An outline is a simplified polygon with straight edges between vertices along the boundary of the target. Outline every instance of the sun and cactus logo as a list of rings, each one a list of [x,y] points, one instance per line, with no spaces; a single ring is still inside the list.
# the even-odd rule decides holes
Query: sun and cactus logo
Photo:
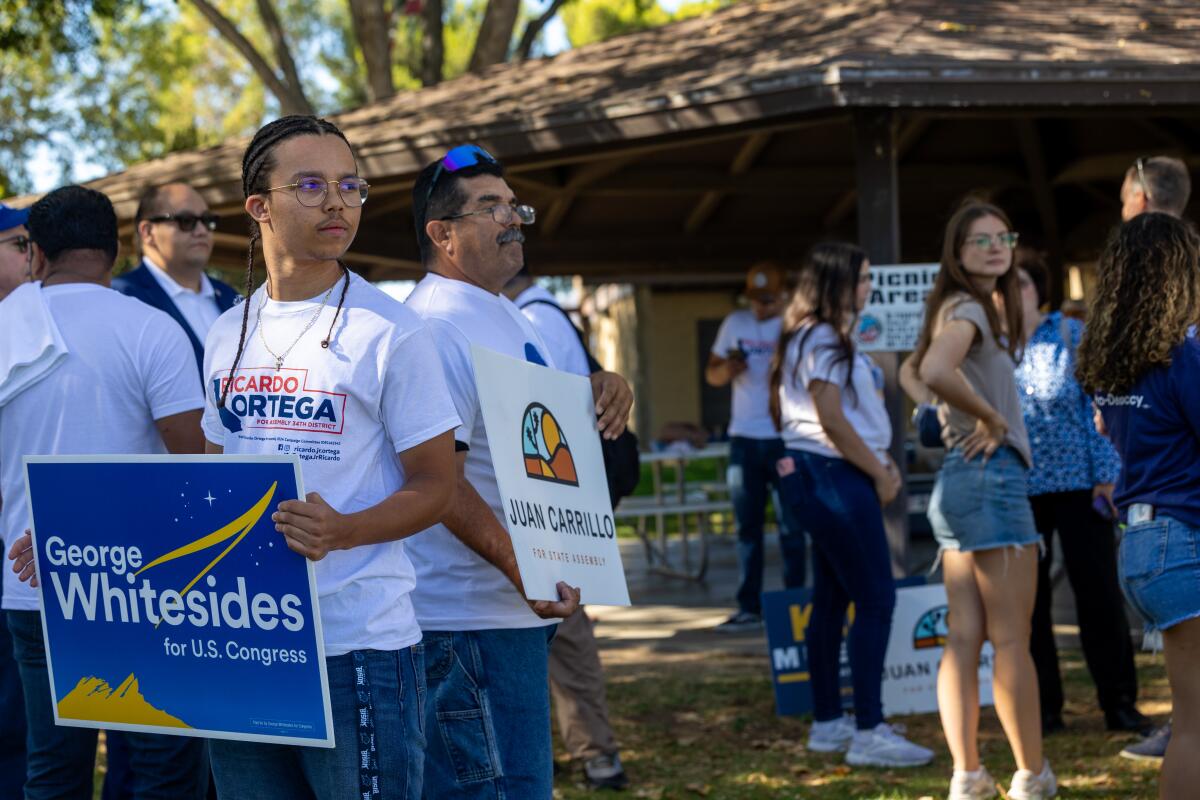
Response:
[[[571,486],[579,486],[575,463],[564,433],[556,418],[545,406],[539,403],[532,403],[524,411],[522,423],[522,438],[525,469],[528,477]]]

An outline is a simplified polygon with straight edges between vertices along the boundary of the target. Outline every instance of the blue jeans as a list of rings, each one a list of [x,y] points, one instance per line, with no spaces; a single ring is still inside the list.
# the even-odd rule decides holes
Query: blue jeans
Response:
[[[1164,630],[1186,620],[1200,616],[1200,543],[1200,530],[1165,514],[1147,522],[1130,525],[1126,528],[1119,549],[1120,576],[1126,597],[1151,628]]]
[[[740,611],[760,614],[764,563],[764,545],[763,538],[768,488],[779,489],[779,479],[775,464],[785,455],[782,439],[762,440],[733,436],[730,440],[730,459],[727,475],[737,526],[739,563],[741,568],[741,578],[736,597]],[[781,503],[780,546],[783,559],[783,576],[786,589],[802,587],[805,582],[806,560],[806,542],[803,529],[786,503]]]
[[[26,774],[26,727],[22,686],[17,664],[13,656],[13,644],[7,628],[5,614],[0,612],[0,798],[21,798]]]
[[[363,650],[326,658],[336,748],[325,748],[212,739],[210,744],[219,800],[343,800],[369,797],[384,800],[417,800],[421,797],[425,743],[423,718],[426,693],[422,644],[395,651]]]
[[[787,455],[793,459],[795,471],[782,478],[782,494],[813,540],[813,605],[806,636],[815,719],[825,722],[842,716],[839,680],[839,662],[843,628],[849,602],[855,603],[855,615],[848,642],[857,728],[869,731],[882,721],[881,684],[895,601],[895,587],[881,509],[873,481],[860,469],[843,460],[789,449]]]
[[[98,730],[55,725],[40,615],[32,611],[8,611],[7,618],[23,685],[28,733],[28,775],[25,787],[25,800],[90,800],[93,796],[93,776]],[[168,800],[203,800],[208,787],[208,762],[206,740],[179,736],[124,733],[129,745],[136,797]]]
[[[426,710],[429,744],[426,762],[424,797],[430,800],[550,800],[552,793],[552,760],[548,679],[548,644],[557,626],[471,631],[425,632],[426,674],[431,698]]]

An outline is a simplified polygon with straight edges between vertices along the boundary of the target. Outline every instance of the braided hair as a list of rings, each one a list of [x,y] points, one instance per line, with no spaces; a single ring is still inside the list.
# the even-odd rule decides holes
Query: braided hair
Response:
[[[289,115],[270,122],[258,130],[244,152],[242,163],[242,179],[244,198],[264,193],[268,190],[267,178],[275,165],[273,154],[279,144],[296,136],[311,135],[335,135],[344,141],[353,153],[353,149],[343,133],[332,123],[324,119],[306,115]],[[228,381],[220,393],[218,407],[224,407],[232,381],[244,352],[248,328],[250,299],[254,291],[254,274],[255,248],[261,240],[261,227],[252,217],[250,223],[243,316],[238,345]],[[329,331],[321,343],[322,348],[328,349],[338,317],[343,307],[350,280],[349,269],[339,258],[338,263],[343,273],[343,285]]]

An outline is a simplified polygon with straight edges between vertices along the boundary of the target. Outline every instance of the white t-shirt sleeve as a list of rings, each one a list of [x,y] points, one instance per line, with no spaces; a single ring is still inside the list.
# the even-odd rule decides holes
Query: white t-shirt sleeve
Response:
[[[845,385],[851,365],[850,360],[844,357],[839,340],[832,328],[827,324],[821,324],[812,330],[804,344],[804,351],[801,358],[801,374],[805,388],[817,380],[840,386]],[[804,336],[801,331],[797,336]]]
[[[180,326],[163,312],[152,315],[143,329],[140,343],[141,375],[145,376],[144,391],[148,406],[154,419],[158,420],[177,414],[202,408],[204,404],[203,393],[196,380],[198,374],[191,368],[195,363],[194,350]]]
[[[591,375],[585,351],[574,326],[564,312],[545,303],[535,302],[521,308],[522,312],[545,343],[555,366],[560,370],[583,376]]]
[[[203,381],[204,409],[202,419],[202,427],[206,440],[217,446],[223,447],[226,431],[220,420],[217,405],[219,394],[211,379],[215,371],[214,362],[217,357],[232,359],[231,355],[219,354],[221,340],[218,334],[221,326],[217,324],[211,328],[206,338],[203,363]]]
[[[734,318],[731,314],[723,320],[719,328],[711,350],[712,354],[724,359],[727,358],[729,351],[737,345],[736,336],[734,330]]]
[[[468,444],[471,440],[480,411],[469,341],[451,325],[435,318],[430,318],[426,322],[443,369],[446,386],[460,423],[454,434],[457,441]]]
[[[382,421],[397,452],[402,452],[459,426],[460,422],[448,389],[442,363],[429,330],[423,326],[394,342],[384,365],[381,404]]]

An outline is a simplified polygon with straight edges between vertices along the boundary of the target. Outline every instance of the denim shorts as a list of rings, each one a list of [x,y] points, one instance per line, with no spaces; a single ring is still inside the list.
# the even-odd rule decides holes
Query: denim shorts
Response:
[[[1200,530],[1168,516],[1162,516],[1152,521],[1127,526],[1119,548],[1119,564],[1122,586],[1129,601],[1151,627],[1162,630],[1200,615]]]
[[[927,512],[939,550],[959,550],[965,552],[1042,543],[1042,536],[1037,532],[1027,493],[1027,467],[1018,453],[1010,447],[1001,447],[985,463],[981,455],[967,462],[958,448],[948,451],[937,477]]]

